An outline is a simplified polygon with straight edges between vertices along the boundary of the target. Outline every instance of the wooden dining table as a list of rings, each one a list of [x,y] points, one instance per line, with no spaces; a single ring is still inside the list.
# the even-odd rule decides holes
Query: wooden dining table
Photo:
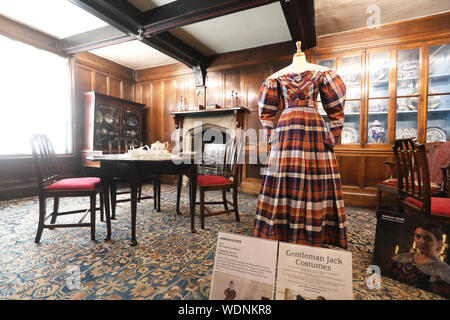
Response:
[[[170,175],[187,176],[189,180],[189,202],[191,222],[191,232],[195,233],[195,199],[197,184],[197,166],[193,153],[179,154],[174,155],[170,154],[152,155],[147,155],[140,157],[132,157],[126,154],[115,154],[87,157],[87,160],[100,162],[100,176],[102,185],[104,189],[104,201],[106,214],[110,217],[110,208],[109,189],[114,178],[121,178],[129,183],[131,191],[131,246],[137,245],[136,232],[137,204],[137,191],[142,179],[148,176],[161,175]],[[109,240],[111,232],[109,225],[108,235],[105,240]],[[181,214],[180,213],[177,207],[177,214]]]

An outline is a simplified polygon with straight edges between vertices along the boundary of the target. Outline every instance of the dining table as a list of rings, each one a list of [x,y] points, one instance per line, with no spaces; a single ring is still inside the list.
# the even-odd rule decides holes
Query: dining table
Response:
[[[189,181],[189,203],[191,223],[191,232],[195,234],[195,208],[197,181],[197,163],[194,153],[180,153],[178,154],[166,153],[164,154],[149,154],[138,156],[131,156],[128,154],[116,154],[100,155],[87,157],[87,160],[100,163],[100,176],[102,185],[104,189],[104,202],[106,215],[110,217],[110,207],[109,190],[114,178],[119,178],[124,180],[130,185],[131,193],[131,245],[136,247],[137,243],[136,230],[138,187],[145,177],[158,175],[169,175],[186,176]],[[105,240],[109,240],[111,236],[111,226],[107,224],[107,236]],[[178,207],[179,205],[177,202],[177,214],[181,214]]]

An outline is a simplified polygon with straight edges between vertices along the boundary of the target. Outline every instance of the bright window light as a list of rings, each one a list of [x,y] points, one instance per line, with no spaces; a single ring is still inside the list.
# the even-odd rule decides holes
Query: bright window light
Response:
[[[47,134],[53,143],[56,153],[72,153],[72,138],[69,60],[47,51],[38,49],[29,45],[0,36],[0,89],[0,155],[22,155],[31,154],[30,139],[33,134]]]

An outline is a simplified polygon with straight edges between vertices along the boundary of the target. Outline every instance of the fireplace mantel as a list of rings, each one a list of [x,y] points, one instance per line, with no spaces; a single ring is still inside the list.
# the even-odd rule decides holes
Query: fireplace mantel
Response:
[[[172,112],[170,113],[174,119],[176,129],[179,129],[182,124],[183,119],[185,118],[202,117],[212,115],[216,115],[234,113],[236,122],[236,128],[242,128],[244,121],[244,114],[250,110],[244,107],[234,107],[232,108],[224,108],[204,110],[196,110],[184,111]]]

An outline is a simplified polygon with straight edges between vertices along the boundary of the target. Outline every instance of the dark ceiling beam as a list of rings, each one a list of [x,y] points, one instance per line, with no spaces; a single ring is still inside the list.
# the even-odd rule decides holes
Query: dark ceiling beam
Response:
[[[295,42],[302,41],[302,51],[316,46],[315,14],[314,7],[314,0],[280,0],[284,15],[292,38],[292,45],[294,50],[296,50]]]
[[[197,76],[198,70],[204,73],[209,63],[209,59],[201,53],[167,32],[164,32],[154,36],[148,35],[144,36],[142,28],[142,17],[137,9],[126,1],[116,1],[108,0],[104,1],[98,0],[68,0],[99,18],[105,21],[120,31],[130,36],[137,36],[137,39],[163,53],[185,64],[194,70]]]
[[[58,40],[58,48],[67,54],[74,54],[99,48],[124,42],[136,39],[134,37],[124,33],[109,25],[104,27],[74,35],[69,37]]]
[[[154,34],[164,32],[174,28],[214,18],[245,10],[279,1],[277,0],[178,0],[150,10],[144,13],[144,34]]]

